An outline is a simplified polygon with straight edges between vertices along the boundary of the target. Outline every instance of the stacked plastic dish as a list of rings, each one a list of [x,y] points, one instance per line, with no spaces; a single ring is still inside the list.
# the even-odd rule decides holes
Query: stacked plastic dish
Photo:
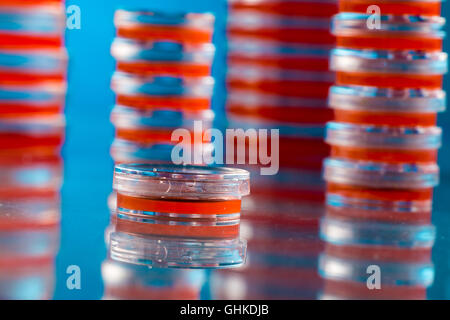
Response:
[[[332,119],[332,111],[327,108],[327,99],[329,87],[334,83],[334,75],[329,70],[329,54],[336,41],[329,29],[331,18],[337,11],[336,1],[280,0],[229,0],[228,37],[228,91],[227,114],[230,128],[280,128],[280,167],[320,170],[322,161],[328,154],[328,150],[323,141],[323,131],[326,122]]]
[[[226,168],[210,168],[203,166],[187,166],[147,164],[121,164],[115,166],[114,179],[114,190],[117,194],[116,213],[113,217],[113,229],[109,235],[111,259],[127,263],[144,265],[160,268],[225,268],[238,266],[244,264],[246,253],[246,242],[240,240],[240,224],[241,198],[249,194],[249,174],[246,170]]]
[[[112,79],[112,88],[116,95],[116,104],[112,113],[112,121],[116,129],[116,135],[111,152],[116,163],[145,162],[171,162],[172,148],[181,141],[172,141],[172,132],[176,129],[183,128],[193,132],[195,121],[202,121],[203,128],[211,127],[214,115],[211,109],[211,99],[215,82],[211,75],[211,67],[215,52],[215,46],[211,43],[214,26],[214,17],[210,14],[168,14],[146,11],[133,11],[117,10],[115,16],[117,35],[112,45],[111,52],[118,64]],[[186,143],[194,145],[194,141],[186,141]],[[195,148],[194,152],[202,152],[199,148]],[[203,144],[203,140],[195,143]]]
[[[59,247],[60,191],[62,176],[62,160],[60,156],[60,150],[64,137],[64,118],[63,114],[66,86],[65,79],[67,59],[63,41],[65,22],[64,1],[48,0],[20,1],[0,0],[0,192],[0,299],[48,299],[52,297],[54,288],[54,260]]]
[[[362,273],[369,264],[381,267],[382,286],[394,288],[392,292],[413,291],[412,297],[425,298],[425,289],[433,282],[433,269],[431,265],[431,250],[434,240],[434,228],[431,224],[432,193],[439,180],[439,169],[437,163],[437,151],[441,144],[441,129],[436,126],[436,115],[446,108],[446,97],[442,87],[442,77],[447,71],[447,55],[441,51],[444,34],[441,30],[445,22],[440,16],[440,1],[353,1],[341,0],[340,5],[341,12],[333,18],[333,32],[337,38],[337,47],[331,53],[331,68],[337,72],[336,83],[330,90],[329,103],[335,114],[335,121],[328,124],[326,140],[331,146],[331,157],[325,161],[325,178],[328,184],[327,199],[327,216],[322,223],[322,236],[329,246],[324,257],[321,271],[325,278],[359,288],[360,292],[370,295]],[[337,264],[342,263],[343,257],[350,271],[346,274],[334,274]],[[372,296],[377,297],[374,290]]]

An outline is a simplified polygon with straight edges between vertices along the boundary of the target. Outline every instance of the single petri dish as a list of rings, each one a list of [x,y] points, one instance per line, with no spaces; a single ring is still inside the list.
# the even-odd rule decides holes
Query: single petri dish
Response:
[[[258,118],[265,120],[271,120],[275,122],[284,123],[315,124],[324,124],[333,119],[333,110],[327,107],[327,99],[286,97],[281,95],[253,92],[249,90],[229,90],[228,93],[226,109],[227,113],[239,116]]]
[[[111,116],[111,120],[116,129],[133,130],[159,130],[157,129],[167,130],[171,132],[178,128],[194,129],[195,123],[196,121],[201,122],[202,128],[211,128],[214,117],[214,112],[211,110],[189,111],[163,110],[141,110],[118,105],[116,105],[112,111]]]
[[[445,19],[438,16],[429,17],[423,16],[393,15],[384,15],[380,16],[380,27],[372,29],[368,27],[372,15],[366,14],[344,12],[336,15],[333,19],[332,30],[337,39],[337,46],[341,48],[385,50],[410,50],[433,51],[442,50],[442,44],[445,33],[441,30],[445,24]]]
[[[433,90],[421,89],[405,89],[381,88],[362,86],[334,86],[330,88],[329,101],[329,106],[334,109],[336,121],[356,124],[379,125],[385,125],[398,127],[403,126],[435,126],[437,119],[437,113],[445,111],[446,107],[446,95],[445,91],[438,89]]]
[[[0,84],[0,119],[10,118],[11,119],[28,118],[32,116],[39,118],[46,118],[60,114],[64,110],[66,88],[65,84],[60,84],[53,82],[49,82],[36,85],[26,85]]]
[[[227,77],[227,87],[231,90],[243,90],[289,97],[316,98],[327,98],[329,89],[335,80],[334,74],[328,71],[324,72],[310,72],[295,70],[284,70],[276,68],[266,68],[258,66],[251,66],[245,64],[239,65],[235,63],[229,65],[229,69]]]
[[[170,41],[159,41],[155,40],[147,41],[143,41],[121,38],[116,38],[113,43],[111,49],[112,56],[117,60],[117,70],[142,75],[165,74],[170,74],[176,76],[208,76],[211,72],[211,67],[215,52],[215,46],[209,43],[193,44]]]
[[[245,64],[254,65],[271,68],[278,68],[292,70],[315,71],[329,71],[329,66],[328,60],[330,52],[333,46],[329,45],[310,45],[290,43],[284,43],[276,40],[270,41],[265,41],[239,36],[228,36],[228,64]]]
[[[228,17],[227,29],[230,36],[243,36],[263,40],[272,40],[292,43],[332,45],[335,43],[335,37],[330,33],[329,28],[331,17],[302,17],[301,19],[294,17],[287,17],[282,15],[261,13],[256,10],[240,10],[238,11],[232,10]]]
[[[151,236],[135,235],[129,233],[117,232],[111,233],[110,252],[110,257],[114,260],[132,264],[150,266],[154,268],[174,268],[197,269],[217,269],[239,267],[245,263],[246,251],[246,242],[239,239],[223,239],[219,240],[209,239],[185,239],[182,237],[172,237],[168,238]]]
[[[378,264],[383,272],[381,279],[381,285],[405,287],[427,287],[431,286],[434,280],[434,266],[430,263],[427,264],[423,263],[418,264],[410,263],[386,263]],[[319,272],[323,279],[339,281],[348,281],[367,284],[367,269],[374,261],[363,261],[342,259],[327,255],[322,255],[319,260]]]
[[[62,3],[58,3],[50,5],[16,6],[16,2],[13,6],[9,5],[1,7],[0,18],[0,34],[2,38],[1,49],[20,49],[33,50],[47,48],[58,48],[63,46],[63,37],[65,25],[65,15]]]
[[[40,80],[45,81],[63,81],[67,66],[67,55],[65,50],[62,49],[58,50],[41,50],[32,52],[28,51],[24,51],[0,50],[0,83],[19,83],[24,82],[25,84],[31,81],[36,82]]]
[[[369,7],[373,5],[378,6],[383,14],[394,15],[410,15],[441,16],[441,8],[442,0],[370,0],[339,0],[339,12],[348,12],[367,13]]]
[[[381,126],[358,125],[336,122],[328,122],[327,127],[326,142],[331,145],[331,157],[353,160],[374,161],[382,161],[388,163],[431,163],[437,161],[437,150],[441,147],[442,133],[441,127],[407,127],[397,128]]]
[[[212,41],[215,20],[214,15],[207,13],[177,13],[171,14],[159,12],[145,11],[146,10],[138,11],[116,10],[114,21],[117,31],[117,35],[121,37],[139,40],[164,40],[179,41],[195,43],[207,43]]]
[[[394,164],[371,161],[356,161],[334,158],[327,158],[324,163],[324,177],[327,182],[338,184],[375,189],[403,189],[407,190],[424,189],[431,188],[437,186],[439,182],[439,168],[435,163],[417,164]]]
[[[331,54],[330,64],[330,68],[336,72],[336,83],[340,86],[355,85],[402,89],[406,88],[439,89],[442,87],[442,77],[447,71],[447,54],[442,52],[427,53],[402,51],[381,51],[338,49],[334,49]]]
[[[336,0],[322,0],[318,1],[308,0],[228,0],[230,10],[235,11],[250,10],[255,10],[262,13],[271,14],[278,14],[286,16],[305,17],[330,17],[337,13],[338,10]]]
[[[112,81],[112,88],[117,96],[117,103],[126,106],[144,109],[152,109],[156,108],[163,109],[178,109],[195,110],[210,109],[211,102],[214,86],[214,79],[211,77],[201,77],[183,78],[168,76],[146,76],[142,77],[117,71],[113,76]]]

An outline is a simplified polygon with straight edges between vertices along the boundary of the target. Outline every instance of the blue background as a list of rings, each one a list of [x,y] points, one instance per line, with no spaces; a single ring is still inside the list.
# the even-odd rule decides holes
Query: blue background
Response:
[[[226,0],[155,0],[151,1],[127,0],[80,0],[67,2],[67,6],[74,4],[81,8],[81,30],[66,30],[67,47],[70,55],[68,99],[66,108],[67,122],[67,140],[63,151],[65,160],[65,181],[62,191],[63,201],[62,206],[61,249],[57,258],[56,273],[57,277],[55,299],[98,299],[102,297],[101,264],[106,256],[104,241],[104,229],[108,225],[109,217],[107,198],[112,190],[112,161],[109,155],[109,149],[113,136],[113,129],[108,117],[114,102],[114,96],[110,89],[110,79],[115,66],[109,51],[115,32],[113,24],[114,10],[121,7],[139,9],[203,12],[207,11],[216,14],[216,26],[215,43],[218,51],[213,71],[217,83],[213,106],[219,118],[223,117],[225,94],[224,84],[225,66],[225,32]],[[445,292],[450,288],[448,244],[448,207],[446,196],[450,191],[447,183],[450,170],[450,130],[445,130],[444,149],[440,152],[440,162],[443,172],[442,177],[443,185],[437,189],[434,222],[438,225],[439,237],[435,252],[436,259],[441,261],[436,268],[440,278],[430,291],[432,297],[450,297],[450,292]],[[68,290],[66,286],[66,270],[69,265],[79,265],[82,273],[82,290]],[[440,115],[440,123],[445,129],[450,122],[450,114]],[[449,6],[445,4],[444,16]]]

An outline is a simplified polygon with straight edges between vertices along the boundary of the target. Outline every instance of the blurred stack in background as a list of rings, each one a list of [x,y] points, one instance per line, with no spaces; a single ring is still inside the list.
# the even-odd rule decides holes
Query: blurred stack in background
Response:
[[[172,148],[180,141],[171,141],[171,134],[176,129],[183,128],[193,132],[195,121],[202,121],[202,126],[205,130],[212,125],[214,114],[211,108],[211,100],[215,80],[210,76],[215,50],[212,40],[214,25],[214,16],[206,13],[167,14],[148,11],[133,11],[117,10],[115,16],[117,35],[112,45],[111,52],[118,65],[112,79],[112,88],[116,96],[116,105],[113,110],[111,118],[116,130],[116,136],[111,151],[115,163],[129,163],[133,162],[148,163],[160,162],[171,163]],[[200,148],[194,148],[195,151],[201,152]]]
[[[331,145],[331,157],[325,161],[324,175],[327,182],[327,213],[321,224],[321,236],[326,242],[326,248],[320,262],[320,273],[326,280],[323,298],[341,298],[426,299],[426,288],[433,283],[434,269],[431,263],[431,251],[435,238],[435,229],[431,222],[433,188],[438,185],[439,173],[437,162],[437,151],[441,144],[441,129],[436,126],[437,114],[446,108],[446,96],[442,88],[442,79],[447,70],[447,56],[442,49],[444,19],[440,17],[440,0],[404,2],[398,1],[340,0],[340,13],[333,18],[333,32],[337,39],[337,47],[331,53],[331,67],[336,73],[336,84],[330,89],[329,104],[334,111],[335,119],[327,125],[326,141]]]
[[[248,240],[248,260],[246,266],[240,270],[217,273],[213,282],[213,293],[220,299],[314,299],[321,289],[321,280],[317,273],[318,257],[323,247],[318,235],[319,220],[323,213],[325,187],[321,177],[322,163],[329,154],[329,148],[324,141],[324,130],[326,122],[332,120],[332,110],[327,108],[328,91],[334,80],[334,74],[329,71],[329,55],[336,41],[329,29],[331,18],[337,11],[337,1],[291,0],[229,0],[228,41],[228,73],[227,80],[228,98],[226,108],[229,128],[254,129],[269,129],[268,149],[274,158],[277,150],[271,150],[271,129],[279,129],[279,172],[275,175],[262,175],[260,169],[266,165],[259,159],[258,164],[245,167],[252,173],[252,185],[251,196],[244,199],[242,215],[243,223],[242,236]],[[248,152],[259,153],[262,141],[237,140],[236,148],[245,142]]]
[[[63,113],[66,87],[66,69],[67,57],[64,45],[65,12],[63,1],[47,0],[37,1],[12,1],[0,0],[0,7],[0,206],[0,299],[49,299],[53,297],[54,283],[54,260],[59,248],[60,196],[62,178],[62,162],[60,150],[63,143],[65,122]]]

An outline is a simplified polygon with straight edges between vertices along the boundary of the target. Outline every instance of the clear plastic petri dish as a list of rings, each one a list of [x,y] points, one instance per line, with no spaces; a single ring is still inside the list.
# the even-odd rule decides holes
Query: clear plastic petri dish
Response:
[[[228,23],[227,27],[229,36],[243,36],[263,40],[272,40],[293,43],[332,45],[335,43],[335,37],[330,33],[329,28],[331,17],[292,17],[276,14],[261,13],[256,10],[232,10],[228,17]]]
[[[139,76],[121,72],[117,72],[113,75],[112,82],[112,88],[117,96],[117,103],[127,106],[144,109],[152,109],[156,108],[186,110],[195,110],[210,109],[211,102],[214,86],[214,79],[211,77],[190,77],[192,78],[166,76],[162,75],[158,76]]]
[[[330,87],[334,83],[335,79],[334,73],[327,71],[311,71],[287,70],[242,64],[233,63],[229,65],[227,77],[227,87],[231,90],[242,90],[251,91],[257,93],[263,93],[290,97],[313,98],[326,98]]]
[[[445,35],[442,29],[445,24],[445,19],[439,16],[428,17],[424,16],[392,15],[380,15],[380,26],[371,28],[369,26],[371,14],[367,14],[343,12],[338,14],[333,18],[332,31],[337,39],[337,46],[341,48],[387,50],[409,50],[434,51],[442,50],[442,42]]]
[[[159,12],[145,11],[146,10],[138,11],[116,10],[114,21],[117,31],[117,35],[121,37],[140,40],[167,40],[188,42],[195,43],[207,43],[212,41],[213,32],[215,19],[213,14],[207,13],[177,13],[171,14]]]
[[[58,80],[62,81],[66,72],[67,66],[67,55],[64,49],[58,50],[47,50],[25,51],[0,50],[0,82],[19,83],[23,80],[25,83],[29,81],[37,81],[41,79],[44,81]]]
[[[141,75],[164,74],[170,74],[176,76],[208,76],[211,72],[211,67],[215,52],[215,46],[209,43],[193,44],[170,41],[160,40],[143,41],[121,38],[116,38],[113,43],[111,49],[112,56],[117,60],[117,70]]]
[[[114,189],[117,193],[117,230],[127,231],[149,235],[172,237],[182,237],[194,239],[211,239],[215,240],[239,238],[241,198],[249,193],[249,173],[245,170],[226,168],[214,168],[198,166],[156,165],[131,165],[116,165],[114,179]]]
[[[445,91],[438,89],[433,90],[421,89],[397,89],[381,88],[362,86],[334,86],[330,88],[329,101],[329,106],[335,110],[335,121],[359,124],[399,126],[435,126],[437,119],[437,113],[445,111],[446,107],[446,95]]]
[[[435,163],[417,164],[394,164],[371,161],[356,161],[334,158],[327,158],[324,163],[324,177],[327,182],[364,188],[375,189],[402,189],[409,190],[433,188],[439,184],[439,168]]]
[[[239,239],[225,239],[221,240],[205,239],[192,239],[180,237],[161,237],[137,235],[117,231],[111,234],[111,241],[109,255],[114,260],[132,264],[150,266],[154,268],[175,268],[198,269],[218,269],[238,267],[245,263],[246,251],[246,242]]]
[[[328,61],[330,52],[333,46],[329,45],[311,45],[290,43],[286,43],[274,40],[272,41],[254,39],[242,36],[234,36],[230,35],[228,38],[228,64],[244,64],[255,65],[263,67],[293,70],[314,71],[329,71],[329,65]]]
[[[30,153],[42,151],[45,149],[48,151],[53,150],[59,150],[64,140],[64,134],[65,122],[63,114],[39,118],[9,119],[0,119],[0,154],[3,155],[11,156],[17,152],[30,152]]]
[[[427,287],[431,286],[434,280],[434,267],[431,263],[427,264],[399,263],[383,263],[379,265],[382,271],[381,286],[387,286],[410,287]],[[322,277],[328,280],[357,282],[366,284],[367,280],[367,269],[374,261],[363,261],[342,259],[326,255],[321,255],[319,262],[319,272]]]
[[[228,93],[226,109],[227,113],[239,116],[259,118],[263,120],[271,120],[278,123],[323,124],[333,119],[333,110],[327,108],[327,99],[313,98],[305,98],[287,97],[279,95],[255,92],[248,90],[229,90]]]
[[[442,52],[435,52],[425,53],[417,51],[382,51],[366,50],[334,49],[331,54],[330,64],[330,68],[337,72],[336,77],[337,84],[341,86],[351,85],[372,86],[384,88],[403,88],[440,89],[442,86],[442,75],[447,72],[447,54]]]
[[[61,113],[64,108],[65,102],[66,85],[63,83],[59,84],[54,82],[41,83],[43,84],[30,85],[0,84],[0,119],[9,118],[15,119],[33,117],[44,118]]]
[[[375,5],[380,8],[380,12],[384,14],[401,15],[415,15],[438,16],[441,14],[441,8],[442,0],[371,0],[339,0],[339,12],[350,12],[367,13],[369,6]]]
[[[442,130],[438,127],[392,127],[380,126],[360,125],[337,122],[328,122],[327,127],[326,142],[331,145],[331,157],[353,160],[372,161],[381,161],[389,163],[432,163],[437,161],[437,150],[440,148],[442,139]]]
[[[112,111],[111,116],[111,120],[116,129],[133,130],[150,130],[166,129],[171,132],[178,128],[194,129],[195,123],[196,121],[201,122],[203,128],[211,128],[214,117],[214,112],[211,110],[189,111],[163,110],[141,110],[118,105],[116,105]]]
[[[57,3],[50,5],[17,6],[16,3],[13,5],[0,5],[0,35],[2,38],[0,45],[0,49],[20,49],[35,50],[39,48],[58,48],[63,46],[63,37],[65,26],[65,15],[62,3]]]

